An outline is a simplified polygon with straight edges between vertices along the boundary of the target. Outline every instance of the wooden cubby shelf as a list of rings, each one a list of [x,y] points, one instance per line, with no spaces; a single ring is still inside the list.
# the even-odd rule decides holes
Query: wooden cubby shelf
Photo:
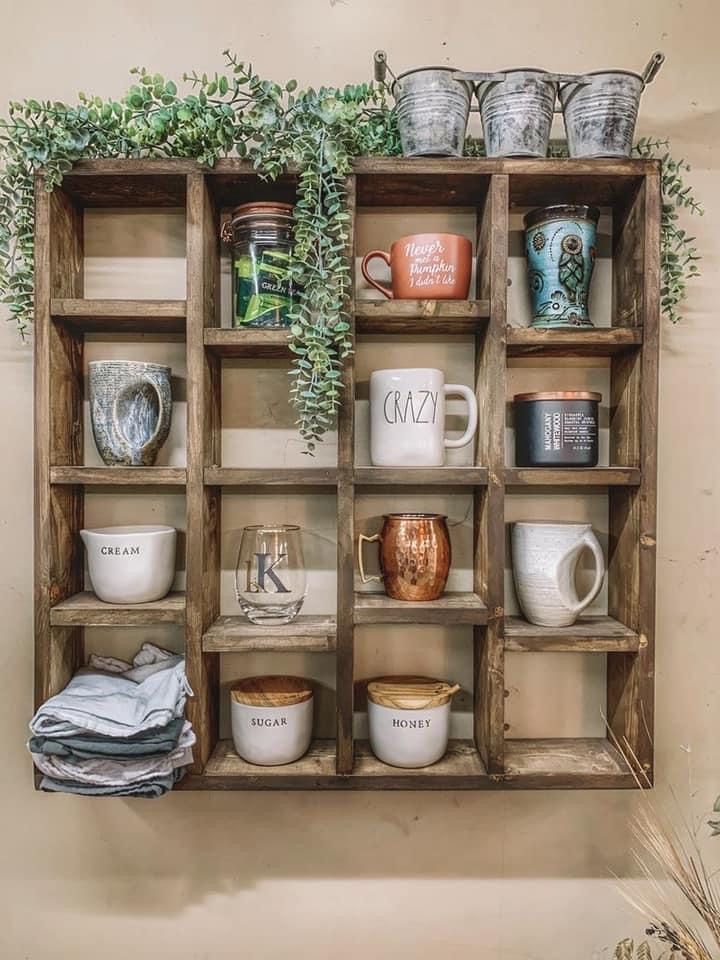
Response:
[[[80,333],[143,333],[166,334],[185,334],[186,324],[186,300],[125,300],[53,298],[50,304],[50,312],[54,320],[61,321],[70,328]]]
[[[312,486],[335,487],[337,482],[337,470],[320,468],[252,468],[206,467],[204,471],[204,483],[209,486],[231,487],[254,486]]]
[[[223,358],[288,358],[292,356],[289,346],[288,333],[282,329],[247,329],[209,328],[204,331],[204,343],[207,350],[213,354]]]
[[[446,335],[475,333],[482,328],[489,317],[489,301],[457,301],[401,300],[394,301],[356,300],[355,305],[356,333],[364,334]]]
[[[202,637],[202,647],[204,652],[231,653],[256,651],[295,652],[333,652],[336,647],[336,622],[333,616],[298,615],[291,624],[259,627],[251,623],[243,616],[220,616]]]
[[[77,626],[142,626],[162,623],[185,624],[185,593],[175,591],[159,601],[135,604],[112,604],[100,601],[93,592],[83,591],[70,597],[50,608],[50,622],[52,626],[62,627]]]
[[[505,468],[505,485],[514,487],[541,486],[584,487],[601,486],[640,486],[641,474],[639,468],[625,467],[596,467],[592,468]]]
[[[422,602],[411,602],[394,600],[383,593],[355,593],[354,622],[358,624],[421,623],[458,624],[480,625],[487,623],[488,615],[486,607],[478,595],[473,593],[453,592],[448,591],[438,600]]]
[[[207,169],[190,160],[100,160],[79,162],[52,193],[36,184],[35,307],[35,705],[61,690],[85,659],[84,628],[174,623],[184,629],[187,675],[194,693],[186,708],[197,737],[193,765],[179,790],[314,789],[498,789],[633,788],[637,783],[615,744],[626,742],[650,782],[653,775],[658,333],[660,278],[660,169],[654,160],[358,158],[345,182],[349,222],[348,258],[354,263],[366,251],[359,248],[356,218],[394,207],[417,218],[425,207],[475,213],[476,282],[468,300],[455,302],[368,300],[348,290],[348,311],[357,348],[343,363],[344,401],[337,422],[337,463],[322,467],[222,466],[223,360],[237,358],[257,361],[292,358],[286,329],[229,329],[222,320],[220,225],[230,207],[253,200],[295,200],[297,171],[265,183],[246,160],[226,159]],[[466,637],[473,678],[463,702],[472,701],[472,737],[452,741],[443,760],[423,770],[401,770],[383,765],[353,733],[354,717],[363,710],[362,683],[355,661],[356,628],[381,640],[385,624],[456,626]],[[427,349],[429,336],[473,352],[479,431],[465,467],[387,469],[356,462],[356,408],[366,401],[366,383],[356,384],[357,354],[378,348],[377,338],[396,335]],[[337,514],[336,597],[325,598],[334,615],[301,615],[288,626],[256,627],[235,611],[220,611],[221,573],[227,574],[222,520],[234,490],[253,494],[260,488],[264,496],[325,497]],[[185,341],[187,409],[186,467],[118,468],[84,466],[84,340],[100,334]],[[590,203],[608,213],[611,286],[610,327],[542,331],[508,325],[510,215],[552,203]],[[565,628],[541,628],[506,614],[507,523],[517,512],[566,492],[591,495],[606,513],[607,611]],[[380,515],[384,496],[445,493],[469,500],[472,516],[472,578],[466,590],[429,603],[397,603],[382,593],[356,592],[356,503],[374,497]],[[314,740],[306,757],[286,767],[260,768],[242,761],[221,733],[221,698],[227,696],[222,657],[245,652],[270,654],[284,673],[284,654],[326,654],[335,671],[335,737]],[[184,494],[186,591],[151,605],[105,605],[84,589],[83,527],[86,491],[96,487]],[[605,358],[609,385],[602,400],[609,437],[606,468],[542,470],[505,466],[508,365],[515,376],[534,358]],[[111,207],[185,209],[186,295],[185,300],[96,300],[84,298],[84,210]],[[506,722],[506,653],[586,652],[605,656],[607,737],[511,740]]]
[[[623,327],[597,328],[578,330],[542,330],[509,326],[506,333],[507,341],[507,353],[509,357],[543,356],[548,357],[607,357],[638,349],[642,344],[642,328]]]
[[[641,648],[639,635],[610,616],[589,616],[582,618],[570,627],[541,627],[530,623],[520,617],[506,617],[505,622],[505,650],[515,652],[568,652],[635,653]]]
[[[117,486],[185,486],[187,473],[186,468],[174,467],[109,467],[59,466],[50,469],[50,484],[56,485]]]
[[[479,467],[396,468],[355,467],[353,475],[356,485],[379,486],[487,486],[487,468]]]

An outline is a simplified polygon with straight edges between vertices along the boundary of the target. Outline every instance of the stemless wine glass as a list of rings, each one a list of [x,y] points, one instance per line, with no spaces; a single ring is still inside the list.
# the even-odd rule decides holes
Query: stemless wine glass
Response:
[[[246,526],[243,531],[236,569],[236,592],[239,605],[251,622],[258,624],[289,624],[301,610],[307,592],[307,581],[300,535],[300,527],[296,525],[279,524]]]

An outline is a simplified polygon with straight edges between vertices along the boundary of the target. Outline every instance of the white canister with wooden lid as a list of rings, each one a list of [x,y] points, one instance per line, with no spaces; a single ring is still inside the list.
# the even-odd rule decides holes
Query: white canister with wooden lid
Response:
[[[249,763],[266,766],[289,764],[303,756],[309,748],[312,736],[313,716],[313,692],[311,684],[303,678],[288,676],[263,676],[246,678],[236,683],[231,690],[231,721],[234,746],[238,754]]]
[[[371,750],[379,760],[393,766],[407,768],[419,768],[432,765],[444,756],[448,742],[451,701],[460,686],[429,678],[400,676],[379,678],[368,683],[368,719]]]

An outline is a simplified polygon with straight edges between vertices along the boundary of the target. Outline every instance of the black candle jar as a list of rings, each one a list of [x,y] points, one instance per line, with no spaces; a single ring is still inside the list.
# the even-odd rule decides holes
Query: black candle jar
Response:
[[[598,462],[598,409],[602,397],[600,393],[582,391],[520,393],[514,397],[515,425],[516,465],[522,467],[596,467]]]

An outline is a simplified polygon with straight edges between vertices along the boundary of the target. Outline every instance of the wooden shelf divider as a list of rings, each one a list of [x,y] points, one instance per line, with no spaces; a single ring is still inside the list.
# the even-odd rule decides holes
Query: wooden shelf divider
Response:
[[[210,170],[190,160],[101,160],[80,162],[50,194],[38,175],[35,205],[35,704],[60,691],[84,660],[84,628],[174,624],[184,628],[187,675],[194,694],[186,707],[197,736],[194,765],[180,790],[311,789],[369,790],[633,788],[637,783],[610,738],[508,740],[505,722],[505,653],[591,652],[607,656],[607,718],[614,737],[626,738],[650,782],[653,775],[658,343],[660,272],[660,170],[657,161],[370,157],[357,159],[345,184],[349,215],[347,255],[354,265],[357,208],[396,207],[474,208],[477,212],[476,299],[461,302],[356,300],[353,284],[345,291],[358,351],[365,337],[448,338],[461,334],[475,353],[475,384],[480,426],[471,466],[401,470],[356,464],[355,353],[344,359],[337,467],[221,467],[221,371],[225,359],[291,360],[287,329],[233,329],[221,327],[220,216],[223,209],[248,199],[294,199],[299,173],[291,169],[271,184],[261,181],[251,163],[236,158],[221,160]],[[441,762],[422,770],[403,770],[383,765],[353,733],[356,626],[381,631],[384,624],[460,625],[473,637],[473,739],[453,741]],[[337,515],[337,615],[303,615],[287,626],[256,627],[241,616],[220,616],[221,530],[223,491],[258,488],[334,496]],[[115,468],[83,465],[83,355],[86,335],[155,335],[185,342],[187,369],[187,467]],[[608,502],[608,612],[564,628],[539,628],[505,612],[506,492],[593,492],[602,487]],[[545,331],[508,325],[509,210],[562,202],[591,203],[612,209],[612,327]],[[357,496],[453,488],[473,495],[473,577],[471,589],[423,604],[395,602],[382,593],[355,593],[355,523]],[[314,740],[306,757],[286,767],[260,768],[240,760],[228,739],[220,739],[220,657],[237,652],[325,653],[335,657],[336,728],[334,740]],[[505,466],[505,419],[508,362],[529,358],[607,357],[610,371],[610,467],[541,470]],[[186,589],[154,604],[108,605],[84,589],[84,554],[80,539],[86,491],[94,486],[186,494]],[[83,298],[83,211],[86,207],[186,207],[187,284],[185,300],[108,300]]]

